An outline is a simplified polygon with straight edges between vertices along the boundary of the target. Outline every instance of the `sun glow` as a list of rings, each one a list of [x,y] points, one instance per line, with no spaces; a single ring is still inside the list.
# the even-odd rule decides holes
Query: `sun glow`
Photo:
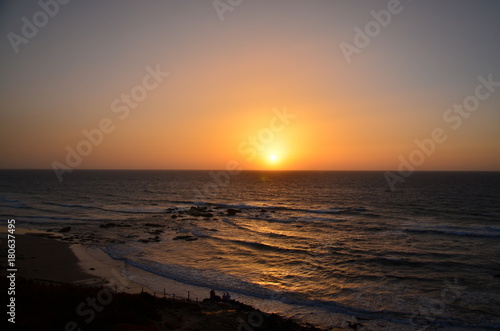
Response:
[[[269,165],[274,167],[281,163],[280,157],[275,153],[271,153],[267,155],[267,162]]]

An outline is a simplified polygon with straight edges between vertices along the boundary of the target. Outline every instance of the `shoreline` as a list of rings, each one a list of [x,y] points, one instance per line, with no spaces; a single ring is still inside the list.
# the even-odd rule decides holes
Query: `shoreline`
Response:
[[[121,292],[131,294],[135,294],[143,292],[147,292],[154,293],[150,289],[146,288],[142,285],[134,282],[122,274],[125,264],[123,261],[113,259],[99,247],[91,246],[87,246],[83,244],[70,244],[69,248],[78,260],[77,264],[83,271],[94,276],[95,277],[101,279],[104,285]]]
[[[64,236],[60,233],[21,228],[16,228],[16,263],[19,276],[34,280],[56,283],[64,283],[81,284],[93,286],[107,286],[118,289],[122,292],[130,294],[136,294],[142,291],[153,293],[151,289],[132,281],[121,273],[126,263],[114,259],[97,246],[63,241]],[[0,234],[4,239],[7,235],[5,227],[0,227]],[[0,263],[4,263],[5,259]]]
[[[70,244],[56,239],[45,234],[33,233],[28,232],[19,234],[16,228],[15,240],[16,248],[15,260],[18,276],[39,281],[58,283],[97,283],[101,280],[79,266],[80,259],[71,251]],[[6,233],[2,232],[2,236],[6,238]],[[2,267],[6,259],[2,263]]]
[[[222,321],[226,324],[243,323],[242,317],[248,318],[248,314],[252,312],[258,312],[264,321],[264,316],[272,322],[279,315],[269,314],[247,305],[239,303],[243,307],[244,315],[236,314],[234,306],[224,306],[202,303],[203,297],[191,297],[191,300],[175,295],[173,300],[168,296],[164,299],[162,293],[155,292],[151,289],[136,282],[123,275],[122,271],[125,267],[125,262],[113,259],[99,247],[70,243],[57,239],[63,237],[58,233],[53,233],[38,231],[33,231],[17,228],[16,233],[16,259],[19,281],[35,281],[37,285],[26,285],[33,288],[29,291],[44,291],[46,286],[58,286],[63,287],[82,286],[91,292],[97,289],[107,289],[116,296],[121,295],[130,295],[136,299],[147,294],[155,299],[169,300],[171,308],[177,309],[177,313],[186,318],[198,320],[199,316],[191,316],[193,307],[185,308],[182,302],[198,305],[202,311],[217,309],[217,319]],[[293,320],[283,317],[279,317],[280,323],[293,323],[295,330],[322,330],[309,324],[302,328]],[[349,329],[331,328],[328,330],[347,330]],[[176,281],[172,281],[171,286],[175,286]],[[2,235],[6,237],[6,233],[1,231]],[[238,329],[233,326],[229,330]],[[240,306],[236,311],[242,310]],[[204,312],[209,315],[213,313]]]

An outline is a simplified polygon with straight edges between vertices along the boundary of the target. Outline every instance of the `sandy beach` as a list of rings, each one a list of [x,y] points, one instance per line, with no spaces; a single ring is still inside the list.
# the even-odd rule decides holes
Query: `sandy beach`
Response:
[[[264,313],[240,302],[223,302],[205,301],[165,298],[161,295],[153,294],[147,289],[142,293],[143,287],[128,280],[120,272],[124,262],[114,260],[98,249],[77,244],[70,244],[54,238],[49,234],[28,233],[16,235],[16,261],[18,269],[16,283],[16,325],[8,324],[9,329],[25,329],[36,328],[42,330],[204,330],[320,330],[312,326],[302,326],[278,316]],[[4,286],[8,287],[5,276],[3,278]],[[2,262],[7,260],[2,256]]]
[[[97,280],[94,276],[84,271],[79,265],[80,260],[75,255],[70,248],[69,244],[56,240],[38,236],[27,234],[25,235],[16,235],[18,275],[24,277],[36,280],[51,282],[72,282],[93,281]]]

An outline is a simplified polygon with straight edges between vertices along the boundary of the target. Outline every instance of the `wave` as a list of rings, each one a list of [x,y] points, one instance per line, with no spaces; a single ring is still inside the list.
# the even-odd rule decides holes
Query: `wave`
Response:
[[[465,231],[449,230],[427,229],[405,229],[402,231],[409,233],[423,234],[446,235],[460,236],[471,237],[477,237],[496,238],[500,238],[500,233],[478,232]]]
[[[289,206],[283,206],[253,203],[224,203],[204,201],[172,200],[141,200],[133,202],[127,201],[109,201],[104,204],[60,203],[61,202],[42,201],[42,205],[54,206],[62,210],[48,210],[35,206],[30,206],[20,201],[8,199],[1,199],[6,202],[5,207],[28,209],[33,209],[43,212],[65,212],[69,209],[106,212],[107,213],[136,214],[155,215],[153,214],[163,215],[169,212],[169,208],[175,207],[178,211],[184,211],[188,210],[190,206],[203,206],[217,210],[222,209],[240,209],[246,217],[254,217],[249,215],[251,211],[256,211],[260,214],[268,216],[264,219],[269,222],[277,222],[288,223],[296,221],[313,221],[318,220],[313,217],[304,217],[305,214],[322,216],[341,215],[361,215],[368,218],[378,217],[382,216],[368,210],[364,207],[349,206],[345,207],[334,207],[327,209],[297,208]],[[276,212],[287,213],[286,218],[280,217],[273,217]],[[85,202],[90,200],[87,196]]]
[[[2,207],[7,208],[21,209],[23,210],[30,211],[34,211],[39,213],[50,214],[54,213],[61,214],[65,214],[61,212],[56,210],[51,210],[42,208],[38,206],[30,206],[23,203],[22,204],[6,206],[2,206]],[[24,215],[21,217],[25,217],[25,215]]]
[[[224,220],[242,230],[269,238],[276,239],[282,239],[298,241],[308,241],[311,239],[310,238],[291,235],[283,234],[282,233],[258,231],[260,230],[256,227],[257,228],[252,228],[248,226],[237,224],[236,223],[226,219]],[[263,220],[259,218],[258,218],[257,220]],[[268,221],[266,218],[264,221]]]
[[[271,296],[273,292],[259,285],[248,282],[237,277],[214,270],[200,269],[175,264],[165,263],[161,263],[144,259],[137,259],[129,258],[123,255],[120,248],[110,247],[108,246],[105,250],[112,258],[124,261],[130,265],[151,273],[170,279],[191,285],[229,291],[235,293],[265,298]]]
[[[249,247],[257,250],[274,252],[281,253],[291,253],[310,254],[308,250],[300,249],[294,249],[281,247],[252,241],[236,240],[223,240],[223,241],[232,243],[243,246]],[[220,238],[213,237],[213,238],[220,239]]]
[[[97,208],[93,206],[89,206],[74,204],[65,204],[48,202],[44,201],[43,203],[49,205],[50,205],[67,208],[82,208],[86,209]]]
[[[225,208],[229,208],[252,211],[253,210],[264,210],[267,212],[285,211],[292,212],[296,212],[318,214],[334,215],[339,214],[349,214],[354,215],[358,214],[370,217],[379,217],[380,215],[369,212],[368,208],[362,207],[349,206],[347,207],[334,207],[327,209],[294,208],[289,206],[281,206],[265,204],[253,204],[244,202],[235,204],[203,201],[191,202],[182,201],[183,204],[190,203],[201,206]],[[179,201],[169,201],[174,203]]]
[[[339,265],[363,264],[370,265],[404,268],[405,267],[414,270],[429,270],[443,272],[441,271],[454,270],[478,270],[483,267],[476,263],[467,263],[455,261],[442,261],[415,259],[386,257],[374,256],[376,257],[350,259],[350,260],[336,262]]]
[[[139,207],[131,208],[129,207],[125,209],[113,209],[112,206],[108,207],[88,205],[74,204],[67,204],[47,202],[43,202],[44,204],[51,205],[63,208],[81,209],[90,210],[94,210],[108,212],[112,213],[135,214],[164,214],[166,209],[165,207],[159,207],[153,204],[146,207]],[[128,205],[126,206],[133,205],[129,202],[124,202],[117,205]]]
[[[0,201],[3,202],[1,206],[3,207],[12,208],[25,208],[26,205],[25,202],[18,200],[11,199],[7,198],[0,198]]]
[[[23,203],[22,201],[16,200],[5,198],[1,198],[0,200],[5,202],[18,203]]]
[[[372,310],[353,307],[328,299],[319,299],[284,290],[268,288],[237,276],[224,273],[216,270],[202,269],[195,268],[169,263],[161,263],[144,259],[136,259],[125,257],[116,250],[110,249],[106,249],[107,253],[111,255],[113,258],[122,260],[127,264],[153,274],[180,282],[186,284],[206,288],[212,288],[222,292],[228,292],[239,295],[243,295],[265,300],[277,300],[286,304],[299,305],[307,307],[326,309],[331,312],[364,318],[390,321],[402,325],[410,325],[412,322],[412,312],[408,312],[385,310]],[[431,316],[434,325],[441,326],[452,325],[456,327],[463,326],[471,326],[471,325],[457,318],[449,316]],[[492,327],[489,325],[482,325],[479,327]]]

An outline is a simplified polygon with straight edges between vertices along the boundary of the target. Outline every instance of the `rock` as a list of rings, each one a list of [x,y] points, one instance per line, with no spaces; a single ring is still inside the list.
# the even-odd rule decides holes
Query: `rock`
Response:
[[[260,212],[263,213],[267,212],[267,210],[265,209],[261,209]]]
[[[358,330],[358,328],[363,326],[362,324],[355,322],[347,321],[348,325],[350,329]]]
[[[127,224],[108,223],[103,224],[99,225],[100,228],[104,228],[121,227],[131,227],[131,225]]]
[[[102,224],[98,226],[101,228],[109,228],[114,227],[117,225],[113,223],[105,223],[107,224]]]
[[[211,217],[214,215],[212,214],[207,212],[207,211],[206,207],[191,207],[187,212],[189,215],[197,217]]]
[[[65,227],[61,229],[58,231],[61,233],[69,232],[71,229],[71,227]]]
[[[178,236],[173,239],[174,240],[182,240],[192,237],[188,235],[180,235],[182,236]]]
[[[160,237],[158,236],[154,236],[156,237],[150,237],[147,239],[139,239],[138,242],[147,243],[156,242],[160,242]]]
[[[152,223],[146,223],[143,225],[150,227],[163,227],[163,226],[158,224]]]
[[[227,210],[227,215],[229,216],[233,216],[237,214],[237,213],[241,213],[243,211],[239,210],[230,208],[228,209]]]
[[[172,239],[175,240],[180,240],[193,241],[198,239],[198,238],[193,236],[187,235],[180,235],[182,236],[178,236]]]
[[[172,220],[173,219],[175,219],[179,216],[175,215],[171,215]]]
[[[134,238],[139,236],[137,235],[132,234],[125,236],[125,238]]]
[[[500,274],[497,274],[492,277],[496,278],[500,278]]]

